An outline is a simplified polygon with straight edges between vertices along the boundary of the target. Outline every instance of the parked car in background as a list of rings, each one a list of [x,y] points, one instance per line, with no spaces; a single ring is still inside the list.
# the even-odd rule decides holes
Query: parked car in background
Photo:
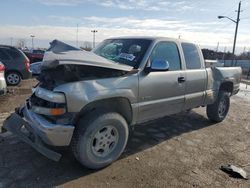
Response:
[[[7,89],[6,83],[5,80],[4,71],[5,73],[5,68],[4,64],[0,62],[0,95],[2,95],[6,93]]]
[[[34,62],[36,63],[32,63],[30,66],[30,70],[32,74],[32,76],[38,76],[41,72],[40,67],[42,63],[43,62]]]
[[[39,50],[40,49],[36,50],[26,51],[24,52],[25,54],[29,59],[31,64],[37,62],[42,61],[43,59],[43,58],[45,51],[43,50]]]
[[[27,79],[31,77],[30,66],[30,62],[29,60],[23,52],[16,48],[11,46],[4,45],[0,45],[0,60],[5,66],[5,76],[7,85],[18,85],[22,79]]]

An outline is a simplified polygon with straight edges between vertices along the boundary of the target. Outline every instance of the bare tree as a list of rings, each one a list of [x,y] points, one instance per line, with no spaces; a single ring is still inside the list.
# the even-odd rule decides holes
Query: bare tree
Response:
[[[17,47],[21,49],[24,48],[25,48],[26,44],[26,40],[24,39],[18,39],[16,45]]]

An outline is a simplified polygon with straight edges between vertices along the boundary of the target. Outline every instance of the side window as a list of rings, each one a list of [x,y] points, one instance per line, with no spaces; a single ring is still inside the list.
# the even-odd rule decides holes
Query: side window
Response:
[[[0,50],[0,60],[10,60],[9,56],[1,49]]]
[[[200,69],[201,67],[201,62],[199,54],[197,48],[194,44],[188,43],[183,43],[181,44],[183,49],[186,65],[187,69]]]
[[[173,42],[161,42],[157,44],[152,53],[150,59],[151,62],[155,60],[163,60],[168,61],[169,65],[169,69],[170,71],[179,70],[181,69],[181,63],[178,49],[177,45]]]
[[[3,50],[10,55],[9,56],[13,59],[18,59],[20,56],[19,52],[14,50],[7,49]]]

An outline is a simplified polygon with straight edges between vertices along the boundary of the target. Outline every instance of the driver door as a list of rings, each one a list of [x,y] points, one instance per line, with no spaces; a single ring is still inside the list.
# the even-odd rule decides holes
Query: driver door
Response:
[[[142,71],[139,76],[139,114],[138,118],[139,122],[142,122],[172,114],[182,111],[184,105],[185,91],[185,83],[184,72],[181,65],[181,60],[178,47],[175,42],[170,42],[166,41],[157,43],[150,57],[149,64],[154,61],[167,61],[169,64],[169,70],[167,71]]]

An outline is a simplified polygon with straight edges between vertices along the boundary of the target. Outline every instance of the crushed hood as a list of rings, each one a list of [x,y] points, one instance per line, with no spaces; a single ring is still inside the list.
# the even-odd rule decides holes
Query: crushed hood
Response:
[[[107,68],[112,69],[124,71],[130,71],[134,68],[131,66],[120,64],[97,55],[95,53],[91,52],[90,52],[76,48],[57,40],[53,40],[50,44],[51,45],[44,55],[43,62],[41,68],[41,69],[52,68],[53,68],[59,65],[83,65],[90,66]]]

